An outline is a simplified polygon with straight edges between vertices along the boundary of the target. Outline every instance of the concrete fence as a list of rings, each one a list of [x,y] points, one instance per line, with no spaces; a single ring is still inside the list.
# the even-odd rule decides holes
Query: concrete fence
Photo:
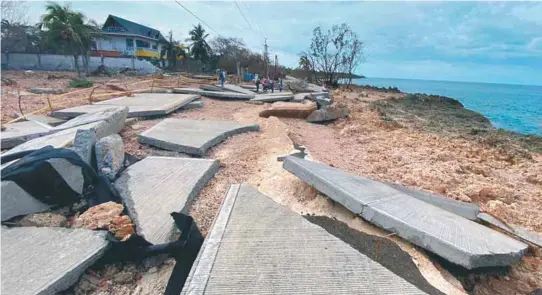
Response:
[[[60,71],[75,71],[75,65],[73,56],[65,55],[44,54],[22,53],[1,53],[1,61],[2,69],[15,70],[37,70]],[[131,68],[136,70],[138,74],[148,74],[153,73],[159,69],[146,60],[140,60],[128,57],[101,57],[91,56],[89,59],[89,70],[92,71],[102,64],[112,70],[118,71],[119,69]],[[83,70],[83,58],[79,56],[79,65]]]

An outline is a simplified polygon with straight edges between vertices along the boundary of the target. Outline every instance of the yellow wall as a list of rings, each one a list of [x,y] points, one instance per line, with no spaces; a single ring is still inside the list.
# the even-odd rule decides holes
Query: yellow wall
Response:
[[[147,50],[139,48],[136,51],[135,55],[138,57],[147,57],[151,58],[156,57],[154,58],[159,58],[159,53],[160,52]]]

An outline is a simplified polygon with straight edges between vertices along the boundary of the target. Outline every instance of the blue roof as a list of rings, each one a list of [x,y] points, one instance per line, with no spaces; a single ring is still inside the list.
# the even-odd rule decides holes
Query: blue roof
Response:
[[[143,25],[139,24],[133,22],[113,15],[109,15],[107,19],[102,28],[104,32],[120,33],[124,33],[136,35],[154,39],[157,39],[161,41],[166,41],[160,31]],[[111,25],[113,21],[119,24],[121,27]]]

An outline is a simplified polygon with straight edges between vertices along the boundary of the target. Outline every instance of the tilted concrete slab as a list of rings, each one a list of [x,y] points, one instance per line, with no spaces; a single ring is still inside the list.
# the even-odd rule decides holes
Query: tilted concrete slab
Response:
[[[294,95],[292,94],[258,94],[251,101],[273,102],[280,101],[288,101],[294,99]]]
[[[255,124],[246,124],[229,121],[196,120],[188,119],[177,119],[167,118],[157,124],[139,135],[137,140],[141,143],[157,147],[162,149],[185,153],[198,156],[203,156],[208,149],[216,145],[228,137],[233,135],[250,131],[259,131],[259,126]]]
[[[207,85],[201,85],[200,88],[201,90],[208,91],[216,91],[220,92],[224,90],[219,86]]]
[[[65,120],[52,117],[44,115],[27,115],[25,116],[28,121],[32,121],[41,123],[46,124],[50,126],[57,126],[63,123],[65,123]]]
[[[113,134],[119,133],[123,129],[128,113],[128,107],[122,106],[108,106],[108,108],[101,111],[88,113],[82,115],[72,119],[52,129],[55,131],[64,130],[92,123],[102,121],[103,128],[96,130],[96,138],[101,138]]]
[[[192,268],[181,294],[185,295],[210,294],[375,294],[426,294],[419,289],[318,226],[275,202],[252,187],[245,184],[231,186],[221,206],[220,210]]]
[[[31,121],[25,121],[3,125],[6,129],[3,131],[1,131],[1,148],[4,149],[12,148],[29,140],[40,137],[46,135],[51,132],[52,127],[42,123]]]
[[[55,294],[72,286],[78,279],[81,274],[103,254],[108,247],[108,243],[105,238],[107,231],[94,231],[83,229],[76,229],[37,227],[27,227],[7,228],[2,225],[1,234],[2,243],[1,248],[2,277],[1,294],[29,295],[44,294]]]
[[[225,90],[249,95],[253,95],[254,93],[252,91],[236,85],[226,83],[222,88]],[[221,87],[220,83],[215,86]]]
[[[114,184],[125,204],[136,226],[137,233],[152,244],[159,244],[173,241],[175,232],[175,225],[170,213],[175,212],[186,213],[191,202],[219,169],[219,164],[217,160],[168,157],[154,157],[150,156],[134,164],[124,171]]]
[[[1,221],[5,221],[17,216],[48,211],[51,207],[51,206],[40,201],[30,195],[13,181],[1,181],[1,186],[0,190],[1,198]]]
[[[480,213],[478,216],[479,219],[483,221],[499,228],[504,231],[509,233],[537,246],[542,247],[542,237],[536,233],[528,231],[523,228],[514,225],[506,224],[500,221],[496,218],[486,213]]]
[[[248,100],[255,97],[254,93],[250,94],[239,93],[235,92],[227,91],[207,91],[196,88],[174,88],[173,91],[174,93],[189,94],[199,94],[199,95],[211,98],[222,99]]]
[[[189,103],[194,100],[199,99],[199,95],[183,95],[171,93],[138,93],[131,97],[126,96],[103,101],[90,105],[79,106],[53,112],[52,117],[67,119],[88,113],[103,111],[113,106],[124,106],[129,108],[128,117],[164,116]]]
[[[352,174],[321,164],[293,157],[287,157],[284,162],[283,167],[290,172],[313,186],[318,190],[368,221],[444,258],[454,263],[469,269],[480,267],[505,266],[518,262],[527,250],[527,245],[486,227],[415,198],[393,188],[386,184]]]
[[[468,203],[455,200],[442,196],[423,191],[410,188],[404,186],[399,184],[392,183],[388,183],[391,187],[411,196],[421,200],[432,205],[453,213],[473,221],[477,219],[480,209],[478,205],[472,203]]]

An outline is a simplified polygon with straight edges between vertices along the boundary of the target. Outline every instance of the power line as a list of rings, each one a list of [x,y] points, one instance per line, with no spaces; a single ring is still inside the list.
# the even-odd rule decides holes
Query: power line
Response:
[[[251,30],[255,33],[257,34],[257,32],[255,31],[250,23],[243,12],[240,8],[236,0],[234,0],[234,2],[238,9],[242,15],[244,19],[248,25]]]
[[[265,36],[265,35],[262,30],[258,23],[259,22],[254,22],[260,33],[261,34]],[[242,2],[245,8],[245,9],[249,14],[250,15],[251,15],[249,7],[247,4]]]
[[[178,1],[176,0],[174,1],[189,13],[196,18],[202,23],[218,35],[220,35],[219,33],[210,26],[197,16],[188,9]]]

